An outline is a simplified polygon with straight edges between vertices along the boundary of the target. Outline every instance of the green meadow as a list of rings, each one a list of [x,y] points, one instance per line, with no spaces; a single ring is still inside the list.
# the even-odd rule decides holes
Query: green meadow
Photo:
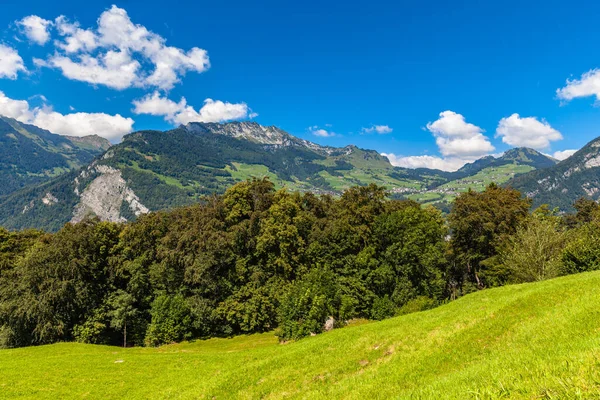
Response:
[[[368,399],[494,399],[498,398],[535,399],[571,399],[600,398],[600,272],[591,272],[530,284],[514,285],[477,292],[431,310],[335,330],[295,342],[279,343],[272,333],[169,345],[157,348],[123,348],[69,343],[0,351],[0,398],[71,399],[240,399],[323,398]]]

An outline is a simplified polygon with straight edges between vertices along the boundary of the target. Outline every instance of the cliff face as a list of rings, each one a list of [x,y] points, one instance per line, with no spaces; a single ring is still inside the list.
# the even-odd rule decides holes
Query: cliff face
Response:
[[[80,188],[76,182],[75,194],[78,194],[80,199],[73,211],[73,216],[70,222],[75,223],[79,222],[89,215],[94,215],[103,220],[114,222],[126,222],[128,219],[123,216],[121,211],[124,206],[129,207],[130,210],[136,217],[151,211],[141,203],[137,195],[128,187],[126,182],[123,178],[120,170],[104,165],[93,166],[92,171],[82,172],[85,175],[91,173],[98,174],[79,194]]]

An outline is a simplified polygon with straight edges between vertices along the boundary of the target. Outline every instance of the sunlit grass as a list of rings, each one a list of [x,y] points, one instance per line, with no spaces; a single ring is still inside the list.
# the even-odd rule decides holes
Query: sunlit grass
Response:
[[[352,326],[292,343],[279,344],[272,333],[224,339],[214,339],[154,348],[122,348],[66,343],[46,346],[0,351],[0,398],[68,398],[135,399],[158,398],[188,399],[259,398],[351,398],[355,399],[422,398],[432,399],[499,398],[600,398],[600,271],[566,277],[540,283],[512,286],[475,293],[436,309],[377,322],[353,321]]]

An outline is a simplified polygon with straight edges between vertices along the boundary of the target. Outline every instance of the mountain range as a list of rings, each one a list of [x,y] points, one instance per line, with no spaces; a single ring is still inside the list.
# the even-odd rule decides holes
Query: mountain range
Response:
[[[538,206],[542,204],[548,204],[553,207],[557,207],[562,210],[571,210],[573,201],[581,197],[591,198],[596,201],[600,200],[600,138],[596,138],[590,142],[577,152],[565,160],[549,168],[537,170],[521,176],[516,177],[510,181],[511,185],[533,200],[533,205]]]
[[[492,181],[526,189],[536,202],[557,199],[546,194],[547,188],[535,189],[530,177],[561,170],[573,160],[578,160],[581,152],[598,150],[597,146],[589,145],[570,159],[561,163],[535,150],[524,148],[511,149],[499,157],[484,157],[453,172],[425,169],[406,169],[392,166],[387,158],[374,151],[351,146],[339,148],[319,145],[296,137],[274,126],[266,127],[253,122],[211,123],[190,123],[168,131],[140,131],[125,136],[122,142],[113,146],[99,137],[74,138],[61,136],[6,118],[0,118],[0,153],[13,155],[2,159],[0,178],[7,182],[0,193],[0,225],[12,229],[33,227],[55,231],[67,222],[77,222],[89,215],[112,221],[127,221],[147,212],[192,204],[213,193],[221,193],[234,183],[253,177],[269,177],[276,186],[322,194],[338,194],[350,186],[374,183],[387,187],[394,197],[412,199],[446,209],[456,195],[470,188],[481,190]],[[579,169],[574,165],[563,170],[580,179],[590,179],[560,198],[560,206],[567,209],[578,195],[595,195],[596,179],[600,169],[591,168]],[[590,155],[582,158],[585,165],[593,165],[596,159]],[[570,178],[561,182],[568,187]],[[581,172],[590,173],[582,178]]]
[[[0,196],[8,194],[28,185],[41,183],[70,170],[87,165],[96,156],[107,150],[111,146],[108,141],[98,136],[74,137],[56,135],[32,125],[27,125],[10,118],[0,116]]]

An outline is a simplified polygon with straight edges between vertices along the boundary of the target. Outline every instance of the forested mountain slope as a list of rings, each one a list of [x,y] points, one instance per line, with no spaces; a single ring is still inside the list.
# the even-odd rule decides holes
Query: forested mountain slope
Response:
[[[514,178],[507,183],[532,199],[535,207],[543,204],[548,204],[552,207],[558,207],[564,211],[571,211],[574,202],[581,197],[586,197],[596,200],[600,200],[600,137],[589,143],[572,156],[554,166],[541,170],[537,170]]]
[[[516,174],[553,165],[555,161],[531,149],[512,149],[499,158],[487,157],[467,165],[455,172],[421,169],[412,170],[392,166],[387,158],[372,150],[361,149],[352,145],[341,148],[323,146],[295,137],[276,127],[267,127],[251,122],[235,122],[226,124],[206,123],[193,123],[168,131],[141,131],[125,136],[123,142],[110,148],[106,153],[81,169],[38,184],[23,180],[20,185],[30,184],[20,191],[0,199],[0,225],[12,229],[32,227],[55,231],[69,221],[76,222],[88,215],[95,215],[107,221],[129,221],[144,213],[196,203],[204,196],[222,192],[233,184],[254,177],[269,177],[276,186],[322,194],[339,194],[350,186],[374,183],[385,187],[397,197],[407,197],[445,207],[457,194],[471,187],[481,191],[489,181],[503,182]],[[60,144],[74,140],[49,134],[53,140],[61,140]],[[58,161],[62,156],[51,152]],[[88,160],[94,155],[90,152],[86,152]],[[455,186],[441,186],[455,181]]]
[[[100,158],[81,170],[59,177],[41,185],[27,188],[3,200],[0,204],[0,226],[11,228],[36,227],[55,231],[68,221],[80,221],[85,215],[94,214],[108,221],[125,221],[152,210],[160,210],[197,202],[205,195],[224,192],[227,187],[251,177],[268,177],[278,186],[297,190],[336,194],[351,186],[374,183],[390,187],[417,189],[446,182],[447,178],[437,171],[427,170],[415,171],[393,167],[386,158],[374,151],[351,146],[337,148],[321,146],[295,137],[275,127],[264,127],[255,123],[240,122],[225,124],[208,124],[192,123],[167,132],[153,131],[141,131],[126,136],[122,143],[114,146]]]
[[[108,149],[110,145],[108,141],[97,136],[90,136],[81,138],[57,135],[31,125],[27,125],[10,118],[0,116],[0,198],[28,185],[44,182],[54,177],[88,164],[96,156]]]
[[[470,189],[482,192],[489,183],[503,184],[515,177],[531,171],[544,169],[556,165],[557,161],[533,149],[527,148],[512,148],[499,157],[488,156],[467,164],[457,171],[447,175],[448,182],[423,190],[417,190],[405,196],[420,203],[431,204],[444,210],[448,211],[456,196]]]

